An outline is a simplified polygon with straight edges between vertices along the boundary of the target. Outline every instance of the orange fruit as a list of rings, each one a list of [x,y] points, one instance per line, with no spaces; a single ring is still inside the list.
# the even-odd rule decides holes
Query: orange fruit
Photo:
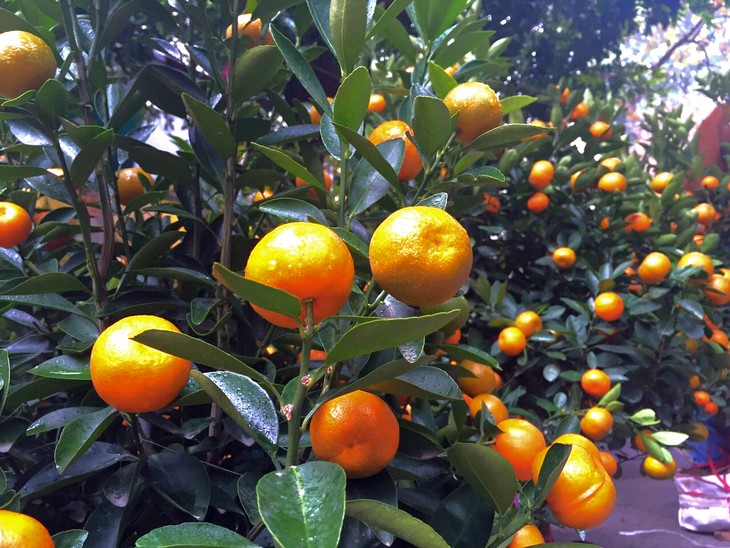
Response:
[[[561,93],[560,100],[560,104],[565,104],[567,101],[570,95],[570,89],[565,87]]]
[[[546,499],[548,506],[559,523],[567,527],[578,529],[588,529],[598,526],[608,518],[614,509],[616,498],[616,491],[613,482],[604,468],[587,450],[578,445],[572,445],[568,459]],[[547,452],[547,447],[537,455],[532,465],[532,482],[536,483]]]
[[[527,524],[522,527],[516,532],[507,548],[526,548],[541,545],[545,543],[544,537],[538,528],[532,524]]]
[[[54,548],[54,543],[49,532],[44,525],[34,518],[25,514],[13,512],[8,510],[0,510],[0,547],[5,548]]]
[[[705,177],[701,181],[701,186],[708,190],[713,190],[719,186],[719,178],[710,175]]]
[[[310,361],[325,361],[327,357],[327,352],[321,350],[313,349],[310,352]],[[303,355],[301,351],[297,357],[297,363],[301,363]]]
[[[333,181],[331,175],[325,170],[323,170],[324,186],[327,191],[331,191]],[[299,177],[295,177],[295,187],[301,187],[308,186],[310,183]],[[308,194],[309,198],[316,200],[317,198],[317,193],[315,189],[311,188]]]
[[[723,306],[730,303],[730,279],[720,274],[713,274],[707,284],[708,289],[705,290],[705,296],[714,306]]]
[[[654,220],[642,212],[636,212],[626,216],[624,220],[628,224],[625,228],[625,232],[632,232],[632,231],[641,233],[647,231],[651,226]]]
[[[371,95],[369,100],[368,109],[367,107],[368,112],[377,112],[379,113],[384,111],[386,107],[386,102],[385,97],[381,94],[376,93]]]
[[[687,252],[679,260],[677,264],[677,268],[681,268],[685,266],[702,267],[702,270],[706,273],[708,278],[711,278],[714,273],[714,266],[710,257],[700,252]]]
[[[501,376],[497,371],[492,371],[494,372],[495,382],[495,390],[500,390],[503,386],[503,380]]]
[[[33,226],[32,220],[29,214],[25,209],[14,203],[10,202],[0,202],[0,248],[11,248],[24,242],[31,233]]]
[[[252,42],[251,46],[257,46],[262,44],[267,45],[271,45],[274,43],[272,34],[268,28],[262,41],[262,23],[261,19],[257,19],[251,20],[252,14],[248,13],[244,13],[238,16],[237,23],[238,37],[247,36]],[[225,38],[228,39],[232,38],[232,25],[229,25],[225,32]]]
[[[478,82],[466,82],[452,88],[444,98],[444,102],[452,116],[459,114],[455,126],[458,139],[466,145],[482,134],[500,125],[502,118],[502,105],[495,92],[486,84]]]
[[[708,392],[704,391],[696,391],[694,394],[694,399],[697,404],[701,406],[707,405],[710,401],[710,396]]]
[[[584,102],[579,102],[572,110],[569,116],[570,120],[576,120],[580,118],[589,114],[590,110],[589,106]]]
[[[599,121],[594,122],[590,127],[589,132],[593,137],[602,141],[605,141],[611,138],[612,134],[612,130],[610,125],[604,121]]]
[[[516,356],[522,353],[526,346],[527,342],[524,333],[516,327],[507,327],[502,329],[498,337],[498,346],[503,353],[508,356]]]
[[[525,311],[518,315],[515,320],[516,327],[528,338],[540,332],[544,326],[539,315],[533,311]]]
[[[566,433],[556,438],[553,442],[553,444],[577,445],[583,447],[598,463],[600,460],[600,452],[597,446],[589,439],[581,434],[573,433]]]
[[[701,380],[699,376],[695,374],[696,375],[691,375],[688,381],[688,384],[689,388],[695,390],[699,388],[701,384]]]
[[[714,330],[710,338],[710,340],[715,342],[727,350],[730,345],[730,341],[727,334],[721,330]]]
[[[595,298],[594,305],[594,309],[596,316],[606,321],[612,322],[620,318],[624,311],[624,304],[622,298],[614,292],[605,292],[600,294]]]
[[[606,168],[610,171],[614,171],[619,164],[621,163],[621,159],[617,157],[609,157],[601,160],[598,164]]]
[[[550,162],[545,160],[541,160],[534,163],[528,177],[528,181],[531,186],[537,190],[542,190],[550,184],[554,175],[554,165]]]
[[[120,170],[117,174],[117,183],[119,200],[122,205],[126,205],[134,199],[145,193],[145,187],[142,181],[143,176],[150,185],[154,182],[151,175],[139,167],[132,167]]]
[[[701,203],[696,205],[693,209],[697,216],[697,221],[701,224],[705,226],[714,223],[717,212],[713,205],[709,203]]]
[[[529,122],[529,125],[545,128],[550,127],[543,120],[536,119]],[[526,137],[521,140],[526,143],[527,141],[540,139],[548,135],[547,133],[541,133],[532,136]]]
[[[480,394],[491,394],[495,387],[495,378],[493,369],[490,366],[476,362],[467,359],[460,362],[458,366],[472,373],[475,377],[461,376],[457,377],[457,383],[460,389],[467,395],[474,397]]]
[[[449,66],[445,68],[444,69],[445,72],[451,76],[455,76],[454,75],[458,70],[460,68],[460,64],[459,63],[455,63],[455,64]]]
[[[318,125],[321,123],[321,115],[314,105],[311,105],[308,110],[309,115],[311,124]]]
[[[505,419],[499,423],[499,428],[502,432],[495,437],[494,447],[512,466],[519,481],[529,480],[531,476],[531,465],[536,455],[546,448],[545,440],[541,431],[531,423],[523,419]]]
[[[0,80],[0,97],[15,98],[30,90],[37,90],[49,79],[54,78],[57,66],[55,57],[51,49],[45,41],[36,35],[25,31],[11,30],[0,34],[0,73],[13,76]]]
[[[674,176],[671,172],[660,172],[653,177],[651,181],[651,187],[654,191],[659,193],[663,191],[668,185],[670,183]]]
[[[633,438],[633,443],[637,450],[643,453],[648,453],[643,437],[651,438],[653,432],[648,429],[642,429],[640,433],[635,434]]]
[[[575,251],[570,248],[566,247],[561,247],[554,250],[552,257],[554,264],[560,269],[567,269],[571,268],[574,264],[576,260],[576,255]]]
[[[671,264],[669,259],[665,254],[658,252],[651,252],[642,261],[638,269],[638,274],[641,280],[649,284],[659,283],[665,280],[671,269]]]
[[[327,317],[337,314],[349,297],[354,281],[354,265],[352,257],[345,243],[330,228],[314,223],[294,222],[281,225],[264,236],[252,250],[245,268],[245,278],[286,291],[300,299],[302,306],[301,323],[306,322],[306,309],[304,301],[310,298],[313,302],[313,320],[316,325]],[[274,325],[289,328],[297,328],[297,321],[293,318],[252,305],[259,314]]]
[[[695,352],[698,348],[699,344],[697,339],[691,338],[686,338],[685,341],[685,347],[688,352]]]
[[[444,344],[454,345],[459,343],[462,333],[461,334],[461,329],[458,329],[455,331],[444,340]]]
[[[603,397],[611,389],[611,381],[609,377],[606,373],[599,369],[594,368],[584,372],[581,378],[581,385],[584,391],[591,396],[598,399]]]
[[[573,189],[578,179],[583,172],[585,172],[585,169],[581,169],[571,174],[570,179],[570,188]]]
[[[407,135],[413,136],[413,132],[409,125],[404,122],[397,120],[391,120],[383,123],[376,127],[371,133],[369,137],[370,142],[377,145],[383,142],[395,139],[403,139],[405,146],[405,150],[403,160],[398,175],[398,180],[402,182],[408,181],[416,177],[423,170],[423,163],[417,148]]]
[[[348,478],[365,478],[376,474],[385,468],[396,454],[399,443],[399,428],[397,420],[391,409],[380,397],[364,391],[358,390],[327,401],[315,411],[310,424],[311,447],[318,460],[336,463],[344,469]]]
[[[610,431],[613,425],[613,418],[611,413],[603,407],[591,407],[583,417],[580,422],[581,431],[590,439],[594,441],[599,441],[604,438]]]
[[[468,279],[471,271],[473,257],[470,239],[465,229],[448,213],[440,209],[424,206],[413,206],[398,210],[385,219],[374,232],[370,244],[370,264],[373,275],[378,284],[395,298],[411,306],[425,306],[441,304],[452,297]]]
[[[642,464],[642,469],[647,475],[649,477],[656,480],[663,480],[672,478],[675,475],[677,467],[676,461],[673,459],[670,463],[666,464],[651,456],[646,456]]]
[[[273,196],[274,194],[273,190],[269,186],[265,186],[263,190],[257,191],[253,196],[252,201],[255,203],[265,200]]]
[[[136,336],[148,330],[159,330],[180,333],[179,329],[172,323],[160,317],[147,315],[135,315],[118,321],[107,328],[100,334],[93,346],[90,359],[90,368],[91,380],[98,395],[108,404],[123,412],[138,413],[154,411],[167,406],[175,399],[188,381],[191,368],[190,361],[154,349],[132,340]]]
[[[495,419],[495,424],[498,424],[508,418],[509,414],[507,409],[503,402],[497,397],[490,393],[488,394],[479,394],[474,397],[468,405],[472,418],[476,418],[482,407],[483,403]]]
[[[610,225],[610,222],[608,218],[607,217],[603,217],[600,222],[600,229],[604,231],[608,229]]]
[[[709,414],[713,416],[717,414],[719,411],[719,406],[715,402],[709,401],[704,407],[704,411]]]
[[[550,200],[548,196],[541,192],[536,192],[529,198],[527,202],[527,206],[528,210],[534,213],[540,213],[546,209],[549,205]]]
[[[486,213],[499,213],[501,206],[500,200],[495,196],[493,196],[487,193],[484,193],[483,198],[483,203],[486,207]]]
[[[618,463],[616,459],[612,454],[607,452],[602,451],[599,452],[601,463],[608,474],[612,479],[618,470]]]
[[[698,248],[702,246],[704,242],[704,235],[700,234],[695,234],[693,237],[693,241]]]
[[[607,192],[622,192],[626,190],[627,182],[625,176],[618,172],[609,172],[600,177],[598,184],[598,188]]]

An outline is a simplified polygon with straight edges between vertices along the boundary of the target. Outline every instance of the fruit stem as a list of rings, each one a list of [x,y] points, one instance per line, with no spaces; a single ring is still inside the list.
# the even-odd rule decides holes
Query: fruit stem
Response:
[[[310,357],[310,353],[312,348],[313,328],[313,299],[306,299],[304,303],[306,310],[305,326],[299,328],[302,339],[302,358],[298,377],[299,381],[291,408],[291,415],[288,422],[288,445],[286,459],[286,468],[296,464],[298,456],[301,432],[301,412],[307,390],[307,383],[303,380],[309,369]]]
[[[138,456],[143,462],[147,460],[148,456],[145,446],[142,439],[138,416],[136,413],[130,413],[129,416],[130,419],[129,422],[132,428],[133,434],[135,439],[135,443],[137,450]]]

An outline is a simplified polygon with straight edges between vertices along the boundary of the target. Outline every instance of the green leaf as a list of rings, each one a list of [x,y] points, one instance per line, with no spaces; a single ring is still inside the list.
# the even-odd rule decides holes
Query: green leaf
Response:
[[[258,546],[246,538],[224,527],[209,523],[183,523],[178,525],[170,525],[156,529],[136,540],[135,548],[246,548]]]
[[[487,364],[497,369],[501,369],[496,359],[486,352],[477,347],[461,344],[455,345],[437,344],[439,345],[430,344],[426,344],[426,351],[433,352],[438,349],[446,353],[451,358],[457,361],[461,361],[466,359],[475,361],[479,363]]]
[[[332,35],[330,27],[330,14],[331,0],[307,0],[307,5],[309,9],[311,16],[320,35],[329,49],[334,53],[334,49],[332,39]]]
[[[117,410],[110,406],[99,411],[79,416],[67,425],[62,431],[55,448],[54,458],[58,472],[62,474],[84,454],[113,421],[117,415]]]
[[[610,389],[600,400],[597,405],[601,407],[604,407],[613,402],[618,400],[621,394],[621,383],[618,383],[610,388]]]
[[[199,371],[192,371],[191,375],[203,388],[208,395],[220,406],[223,411],[260,445],[270,453],[275,452],[277,447],[278,423],[276,410],[268,394],[256,383],[244,375],[226,371],[213,372],[204,374]]]
[[[29,370],[29,373],[42,377],[53,378],[58,378],[76,380],[91,380],[88,359],[81,359],[68,355],[62,355],[48,360]]]
[[[200,521],[204,520],[210,501],[210,482],[206,468],[198,458],[187,454],[167,450],[151,456],[148,461],[149,473],[149,483],[166,501]]]
[[[14,303],[20,306],[28,306],[61,311],[82,315],[88,317],[88,315],[78,308],[65,298],[52,293],[43,295],[0,295],[0,302]]]
[[[282,546],[322,548],[337,547],[344,518],[346,477],[344,472],[340,466],[329,462],[309,462],[304,464],[267,474],[260,479],[256,488],[258,504],[262,518],[276,545]]]
[[[700,303],[691,299],[680,299],[677,303],[680,307],[688,312],[698,320],[703,320],[704,316],[704,311]]]
[[[459,314],[458,309],[453,311],[408,318],[383,318],[375,319],[358,324],[347,331],[335,344],[329,351],[326,361],[328,365],[381,350],[396,347],[403,344],[418,340],[435,331],[445,325]]]
[[[389,181],[394,188],[399,189],[399,185],[397,173],[386,159],[382,155],[374,144],[358,133],[344,126],[335,124],[335,127],[345,140],[355,148],[360,155],[368,161],[385,179]]]
[[[423,366],[402,374],[397,377],[368,386],[367,388],[374,391],[392,394],[409,396],[426,399],[445,399],[458,400],[462,399],[462,393],[455,381],[443,370],[435,367]]]
[[[65,426],[80,416],[86,414],[95,412],[101,409],[97,407],[92,407],[85,406],[81,407],[70,407],[58,409],[50,412],[44,415],[29,426],[26,431],[27,435],[37,435],[46,432],[59,429]]]
[[[438,97],[443,100],[446,95],[455,87],[458,85],[457,81],[440,66],[432,61],[429,61],[428,66],[428,72],[432,87]]]
[[[464,149],[474,149],[485,150],[499,148],[522,141],[522,139],[543,133],[553,131],[553,128],[545,128],[528,124],[504,124],[486,132],[473,141]]]
[[[389,24],[397,21],[397,16],[414,0],[394,0],[387,8],[382,15],[371,28],[366,37],[369,38],[376,36]]]
[[[502,105],[503,115],[507,115],[523,108],[537,101],[537,98],[525,95],[517,95],[499,99]]]
[[[32,25],[25,20],[17,16],[13,13],[5,9],[0,9],[0,33],[15,30],[20,30],[25,31],[45,39],[41,33]]]
[[[366,115],[372,88],[372,84],[368,69],[362,66],[357,68],[342,81],[333,102],[333,121],[337,124],[344,126],[356,131],[361,125]]]
[[[55,131],[59,124],[59,117],[65,115],[68,107],[68,98],[66,90],[61,82],[55,79],[48,79],[36,93],[35,101],[40,117],[46,126]]]
[[[511,508],[518,485],[514,470],[508,461],[494,450],[485,446],[472,443],[457,443],[447,450],[448,458],[457,473],[483,497],[501,514]]]
[[[182,98],[185,107],[193,122],[200,132],[218,152],[224,158],[229,158],[235,154],[237,148],[236,143],[225,121],[221,115],[205,103],[197,100],[184,92]]]
[[[83,548],[85,542],[89,534],[89,531],[78,529],[72,529],[55,534],[52,538],[54,544],[54,548]]]
[[[103,26],[99,35],[95,37],[91,50],[90,56],[94,57],[102,50],[111,44],[116,37],[124,30],[133,14],[137,9],[139,4],[139,0],[132,0],[118,6],[108,17]]]
[[[368,0],[330,0],[329,23],[333,50],[339,62],[343,76],[349,73],[356,62],[363,47],[367,31],[367,16]]]
[[[70,292],[77,292],[90,293],[87,287],[77,278],[68,274],[55,272],[51,273],[41,274],[22,281],[10,289],[3,290],[2,295],[29,295],[48,294]]]
[[[114,141],[114,129],[109,129],[102,132],[88,143],[81,149],[71,165],[70,172],[71,179],[77,187],[83,187],[108,149]]]
[[[652,433],[652,438],[663,445],[668,446],[678,446],[682,444],[689,439],[689,435],[684,433],[668,431],[661,431]]]
[[[415,138],[421,150],[425,156],[430,156],[439,150],[447,143],[452,132],[450,112],[442,100],[434,97],[424,96],[417,96],[414,101],[414,109],[413,128]]]
[[[475,546],[486,546],[491,535],[495,512],[493,508],[477,494],[470,485],[463,483],[441,501],[441,503],[433,514],[431,524],[438,533],[452,546],[456,548],[465,548]]]
[[[402,539],[411,545],[421,548],[448,548],[448,543],[428,525],[406,512],[388,504],[376,500],[364,499],[347,501],[346,515],[356,518],[370,527],[387,531]]]
[[[4,349],[0,349],[0,413],[1,415],[10,389],[10,364],[8,351]]]
[[[25,178],[41,176],[45,176],[49,174],[47,169],[31,166],[0,165],[0,182],[12,181]]]
[[[542,503],[549,494],[563,469],[569,457],[572,447],[569,445],[558,443],[550,446],[546,454],[538,476],[538,481],[536,485],[536,492],[537,492],[535,504],[538,505]]]
[[[268,310],[294,318],[299,318],[302,313],[302,303],[298,298],[282,290],[247,279],[233,272],[216,262],[213,266],[213,274],[217,281],[225,286],[240,298]]]
[[[264,90],[277,74],[283,62],[283,58],[277,47],[264,45],[247,49],[237,60],[233,72],[233,93],[236,100],[241,101],[251,98]]]
[[[661,422],[656,419],[656,413],[651,409],[641,409],[629,417],[630,420],[642,426],[647,426],[657,424]]]
[[[300,178],[322,191],[326,191],[324,185],[310,172],[304,166],[282,151],[255,143],[252,145],[259,151],[290,174]]]
[[[358,164],[353,173],[347,204],[351,209],[351,217],[363,212],[387,195],[390,185],[388,181],[363,157]],[[385,160],[393,167],[394,171],[400,170],[405,150],[405,143],[401,138],[380,143],[377,148]]]
[[[296,221],[303,222],[308,222],[312,219],[326,226],[329,226],[329,222],[324,214],[319,208],[305,201],[293,198],[273,198],[259,205],[259,209],[264,212],[275,216],[288,222]]]

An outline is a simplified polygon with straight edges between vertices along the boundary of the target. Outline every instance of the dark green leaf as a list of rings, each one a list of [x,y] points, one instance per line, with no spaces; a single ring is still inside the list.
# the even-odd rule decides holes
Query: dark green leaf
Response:
[[[49,175],[47,169],[31,166],[0,165],[0,182],[17,180],[30,177],[43,176]]]
[[[59,124],[58,118],[65,115],[68,105],[68,100],[67,93],[61,82],[55,79],[48,79],[37,92],[35,100],[40,116],[48,128],[55,130]]]
[[[94,138],[87,144],[83,146],[71,165],[70,172],[71,179],[76,186],[81,187],[85,186],[90,176],[94,171],[107,150],[112,144],[114,140],[114,129],[109,129],[104,131]]]
[[[288,222],[296,221],[303,222],[309,222],[311,218],[326,226],[330,225],[327,218],[319,208],[307,202],[293,198],[274,198],[259,205],[259,209],[264,212],[275,216]]]
[[[237,100],[242,101],[250,98],[263,91],[276,75],[283,62],[283,58],[277,47],[264,45],[247,49],[237,60],[232,75],[234,79],[233,93]]]
[[[465,148],[472,149],[485,150],[497,148],[501,148],[507,145],[520,142],[524,138],[552,131],[550,128],[545,128],[528,124],[504,124],[488,131],[477,138]]]
[[[525,95],[519,95],[502,98],[500,101],[502,105],[503,113],[504,116],[521,109],[537,101],[537,98]]]
[[[432,87],[437,96],[442,99],[447,95],[449,91],[458,85],[457,81],[452,76],[445,72],[443,68],[435,63],[429,62],[428,67],[429,79],[430,77]]]
[[[58,472],[62,474],[83,455],[86,451],[106,429],[116,417],[117,410],[108,406],[102,410],[82,415],[73,420],[63,429],[56,445],[54,458]]]
[[[88,531],[79,529],[72,529],[53,535],[54,548],[83,548],[86,540],[89,534]]]
[[[224,159],[234,155],[237,147],[232,135],[225,121],[220,114],[203,102],[199,101],[184,92],[182,98],[185,107],[193,122],[200,132]]]
[[[10,364],[8,351],[4,349],[0,349],[0,414],[2,414],[10,387]]]
[[[136,540],[135,548],[245,548],[257,546],[246,538],[226,528],[210,523],[183,523],[178,525],[170,525],[156,529]]]
[[[368,4],[367,0],[330,0],[329,21],[331,41],[333,50],[339,62],[342,74],[349,74],[352,68],[356,63],[362,49],[367,31],[367,12]]]
[[[375,146],[367,139],[358,133],[346,127],[335,124],[337,130],[349,144],[353,146],[361,156],[367,160],[385,179],[389,181],[394,188],[399,189],[398,177],[396,172]]]
[[[311,173],[302,165],[295,160],[290,156],[279,150],[271,148],[255,143],[253,145],[256,149],[282,168],[295,177],[299,177],[320,190],[325,191],[324,185]]]
[[[149,476],[148,480],[150,484],[160,495],[174,506],[189,514],[199,521],[203,520],[207,512],[210,499],[210,482],[206,468],[198,458],[186,454],[169,451],[153,454],[148,460]]]
[[[55,272],[51,273],[41,274],[21,282],[10,289],[3,290],[2,295],[32,295],[71,292],[78,292],[89,293],[88,289],[79,279],[68,274]]]
[[[682,308],[694,316],[696,319],[701,320],[704,318],[704,311],[700,303],[691,299],[680,299],[677,304]]]
[[[414,110],[413,127],[415,139],[424,155],[430,156],[442,148],[448,141],[452,131],[450,113],[443,101],[435,97],[417,96],[414,102]]]
[[[68,355],[62,355],[48,360],[31,369],[29,372],[42,377],[78,380],[91,380],[88,358],[84,360]]]
[[[342,125],[356,131],[361,125],[366,115],[372,88],[372,84],[368,69],[362,66],[357,68],[344,79],[341,84],[334,99],[333,106],[333,121],[337,124]]]
[[[387,195],[390,185],[388,181],[363,157],[358,164],[353,173],[347,205],[351,208],[351,217],[363,212]],[[405,143],[401,138],[380,143],[377,147],[383,158],[393,167],[394,171],[399,171],[403,159],[405,148]]]
[[[402,374],[397,377],[366,387],[372,390],[385,393],[409,396],[426,399],[445,399],[458,400],[462,399],[462,393],[455,381],[444,370],[434,367],[422,366]]]
[[[541,504],[549,494],[563,469],[569,457],[572,446],[559,443],[550,446],[546,454],[541,468],[539,472],[538,480],[536,486],[536,505]]]
[[[494,509],[476,493],[472,487],[467,484],[462,484],[451,492],[441,503],[434,513],[431,524],[434,528],[448,543],[452,548],[464,548],[476,546],[486,546],[490,537],[494,515]]]

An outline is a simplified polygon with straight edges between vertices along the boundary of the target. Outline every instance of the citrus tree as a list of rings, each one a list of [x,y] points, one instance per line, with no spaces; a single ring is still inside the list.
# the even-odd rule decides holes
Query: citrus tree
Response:
[[[520,110],[536,100],[526,96],[498,97],[493,88],[509,67],[504,48],[467,0],[374,2],[365,0],[230,2],[203,5],[193,2],[56,3],[27,0],[0,12],[0,58],[19,78],[0,87],[4,163],[0,167],[1,392],[0,531],[18,546],[118,546],[375,545],[400,541],[420,546],[521,546],[542,542],[551,522],[583,530],[602,524],[614,508],[616,460],[593,444],[607,436],[612,449],[637,432],[660,476],[673,461],[664,446],[681,444],[688,436],[667,430],[690,421],[689,384],[707,389],[694,394],[708,414],[724,405],[725,340],[696,341],[697,353],[678,352],[721,319],[717,308],[730,300],[724,276],[706,278],[713,265],[706,253],[719,243],[707,207],[688,215],[698,198],[683,195],[681,166],[698,167],[682,141],[669,148],[675,163],[660,196],[647,184],[654,168],[626,152],[614,111],[590,95],[549,90],[542,102],[552,109],[552,124],[525,124]],[[328,97],[311,63],[331,56],[337,67],[337,92]],[[172,135],[173,151],[156,147],[150,135],[169,119],[181,119],[186,133]],[[594,156],[620,154],[606,168]]]

